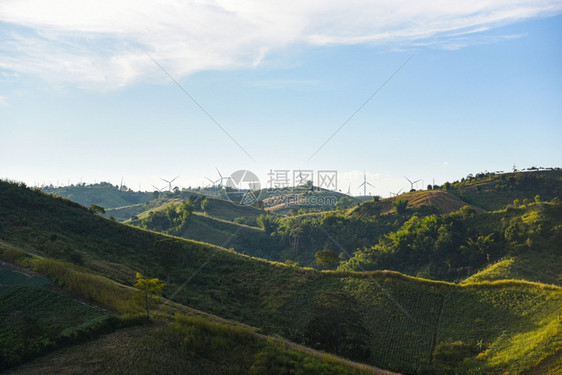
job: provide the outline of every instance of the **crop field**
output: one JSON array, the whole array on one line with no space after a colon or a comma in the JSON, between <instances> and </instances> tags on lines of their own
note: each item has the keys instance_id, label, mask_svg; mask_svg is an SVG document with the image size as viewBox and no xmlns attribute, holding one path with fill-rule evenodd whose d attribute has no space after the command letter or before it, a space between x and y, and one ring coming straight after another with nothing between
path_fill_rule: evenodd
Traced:
<instances>
[{"instance_id":1,"label":"crop field","mask_svg":"<svg viewBox=\"0 0 562 375\"><path fill-rule=\"evenodd\" d=\"M28 277L18 272L5 268L0 270L0 313L3 323L0 327L0 340L3 344L0 348L0 369L20 362L26 358L36 355L47 348L56 346L63 338L75 335L80 331L87 330L107 318L107 314L98 309L74 299L69 295L56 291L49 286L50 282L46 277Z\"/></svg>"}]
</instances>

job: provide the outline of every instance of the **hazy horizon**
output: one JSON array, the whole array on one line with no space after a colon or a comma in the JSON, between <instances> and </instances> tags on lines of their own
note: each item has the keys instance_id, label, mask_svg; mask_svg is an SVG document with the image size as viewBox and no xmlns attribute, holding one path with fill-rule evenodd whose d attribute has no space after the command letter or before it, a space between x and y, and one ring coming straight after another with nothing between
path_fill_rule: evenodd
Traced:
<instances>
[{"instance_id":1,"label":"hazy horizon","mask_svg":"<svg viewBox=\"0 0 562 375\"><path fill-rule=\"evenodd\" d=\"M364 170L372 186L367 193L384 196L410 187L404 177L439 184L479 172L508 171L535 166L554 167L562 165L559 142L562 137L562 5L554 1L447 3L431 6L405 1L388 4L380 2L275 4L245 2L234 4L204 4L161 2L156 6L127 1L116 4L109 1L92 4L59 0L48 4L34 0L2 2L0 30L3 41L0 51L0 178L22 181L30 185L105 181L143 190L164 184L160 179L178 177L178 187L203 186L218 177L215 167L225 176L243 168L255 172L264 185L270 170L338 171L338 190L360 196Z\"/></svg>"}]
</instances>

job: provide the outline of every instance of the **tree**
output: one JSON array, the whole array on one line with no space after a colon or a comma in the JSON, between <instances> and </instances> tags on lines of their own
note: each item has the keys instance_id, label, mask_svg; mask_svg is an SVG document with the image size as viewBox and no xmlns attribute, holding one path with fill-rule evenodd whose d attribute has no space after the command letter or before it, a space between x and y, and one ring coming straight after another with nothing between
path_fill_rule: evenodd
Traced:
<instances>
[{"instance_id":1,"label":"tree","mask_svg":"<svg viewBox=\"0 0 562 375\"><path fill-rule=\"evenodd\" d=\"M261 229L263 229L266 234L268 235L276 231L279 225L279 221L278 218L268 214L264 215L263 213L256 218L257 223Z\"/></svg>"},{"instance_id":2,"label":"tree","mask_svg":"<svg viewBox=\"0 0 562 375\"><path fill-rule=\"evenodd\" d=\"M540 203L540 197L541 199L540 195L537 194L534 199L535 199L536 204L537 203Z\"/></svg>"},{"instance_id":3,"label":"tree","mask_svg":"<svg viewBox=\"0 0 562 375\"><path fill-rule=\"evenodd\" d=\"M201 201L201 208L205 213L209 207L210 203L210 201L206 198Z\"/></svg>"},{"instance_id":4,"label":"tree","mask_svg":"<svg viewBox=\"0 0 562 375\"><path fill-rule=\"evenodd\" d=\"M399 199L401 200L396 200L392 202L393 206L396 208L396 212L399 214L402 214L406 212L407 204L408 204L408 200L404 199Z\"/></svg>"},{"instance_id":5,"label":"tree","mask_svg":"<svg viewBox=\"0 0 562 375\"><path fill-rule=\"evenodd\" d=\"M340 261L339 256L338 254L330 250L319 250L321 251L316 252L315 256L317 264L327 269L332 269L336 268Z\"/></svg>"},{"instance_id":6,"label":"tree","mask_svg":"<svg viewBox=\"0 0 562 375\"><path fill-rule=\"evenodd\" d=\"M89 208L89 211L94 214L98 214L101 215L105 214L105 211L103 207L93 204L91 204Z\"/></svg>"},{"instance_id":7,"label":"tree","mask_svg":"<svg viewBox=\"0 0 562 375\"><path fill-rule=\"evenodd\" d=\"M146 311L147 315L147 318L151 318L149 314L151 304L158 301L163 288L166 284L157 278L147 279L144 278L143 275L137 272L136 277L138 282L133 285L138 290L138 294L143 298Z\"/></svg>"}]
</instances>

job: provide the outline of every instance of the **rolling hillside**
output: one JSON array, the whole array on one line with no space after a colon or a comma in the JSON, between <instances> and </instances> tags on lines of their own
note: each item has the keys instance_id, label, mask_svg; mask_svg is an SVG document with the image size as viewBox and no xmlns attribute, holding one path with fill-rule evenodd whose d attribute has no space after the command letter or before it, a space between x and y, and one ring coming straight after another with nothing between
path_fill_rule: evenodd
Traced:
<instances>
[{"instance_id":1,"label":"rolling hillside","mask_svg":"<svg viewBox=\"0 0 562 375\"><path fill-rule=\"evenodd\" d=\"M244 256L213 246L166 236L125 226L94 215L74 203L54 198L11 184L0 182L0 238L7 243L34 254L60 259L75 259L84 269L130 284L135 271L164 278L168 272L171 280L164 294L182 304L258 327L267 333L278 333L299 342L384 368L410 373L459 371L467 373L479 368L486 373L522 373L542 365L558 354L561 347L561 324L557 318L562 296L560 287L522 281L506 281L467 283L462 285L417 279L392 272L379 271L368 273L338 272L322 272L277 264Z\"/></svg>"},{"instance_id":2,"label":"rolling hillside","mask_svg":"<svg viewBox=\"0 0 562 375\"><path fill-rule=\"evenodd\" d=\"M562 170L558 168L546 171L534 170L500 174L492 174L494 173L470 175L466 178L449 184L446 183L449 192L455 195L464 201L486 210L491 211L501 209L518 199L522 205L525 198L532 203L537 195L544 201L549 201L556 197L562 197Z\"/></svg>"},{"instance_id":3,"label":"rolling hillside","mask_svg":"<svg viewBox=\"0 0 562 375\"><path fill-rule=\"evenodd\" d=\"M85 184L72 185L63 187L43 187L42 189L44 192L69 199L88 207L92 204L101 206L105 208L112 208L132 205L146 202L153 199L153 193L149 192L135 192L124 187L115 186L105 182L87 185Z\"/></svg>"},{"instance_id":4,"label":"rolling hillside","mask_svg":"<svg viewBox=\"0 0 562 375\"><path fill-rule=\"evenodd\" d=\"M314 211L323 211L335 209L339 200L343 198L349 199L351 203L357 203L361 200L338 192L315 187L298 186L298 187L279 189L262 189L256 193L267 211L279 214L288 214L291 210Z\"/></svg>"},{"instance_id":5,"label":"rolling hillside","mask_svg":"<svg viewBox=\"0 0 562 375\"><path fill-rule=\"evenodd\" d=\"M365 202L349 210L349 215L363 216L371 216L379 214L384 214L395 213L396 209L392 203L396 200L400 200L404 199L408 201L407 207L411 209L418 209L427 208L429 212L443 214L451 213L457 211L462 207L467 205L478 211L483 211L479 208L471 205L452 194L439 190L429 190L427 191L419 191L404 193L396 197L383 199L378 202L370 201Z\"/></svg>"},{"instance_id":6,"label":"rolling hillside","mask_svg":"<svg viewBox=\"0 0 562 375\"><path fill-rule=\"evenodd\" d=\"M270 373L321 374L347 374L351 375L372 374L390 375L393 373L307 350L286 346L281 342L273 340L266 340L247 329L210 323L204 320L190 317L179 316L174 323L152 325L125 329L118 331L84 344L51 354L15 369L7 374L36 374L55 373L59 374L142 373L158 374L163 373L210 374L253 374L258 375Z\"/></svg>"}]
</instances>

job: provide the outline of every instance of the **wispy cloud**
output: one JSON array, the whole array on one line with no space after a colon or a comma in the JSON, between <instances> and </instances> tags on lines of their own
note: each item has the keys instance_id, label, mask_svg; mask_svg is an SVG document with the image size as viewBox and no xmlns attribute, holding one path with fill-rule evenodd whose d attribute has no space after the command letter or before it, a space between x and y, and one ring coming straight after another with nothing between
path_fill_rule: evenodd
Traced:
<instances>
[{"instance_id":1,"label":"wispy cloud","mask_svg":"<svg viewBox=\"0 0 562 375\"><path fill-rule=\"evenodd\" d=\"M150 53L178 78L201 70L230 69L259 66L270 54L298 45L389 44L424 46L453 49L476 43L501 41L501 37L492 38L473 36L492 28L530 18L555 15L562 12L562 2L549 0L504 0L434 1L431 5L413 0L352 0L344 2L335 0L287 1L242 0L236 1L191 1L83 0L3 0L0 16L0 36L3 40L0 50L0 69L9 72L36 75L50 80L68 82L86 87L113 88L160 76L146 54Z\"/></svg>"}]
</instances>

